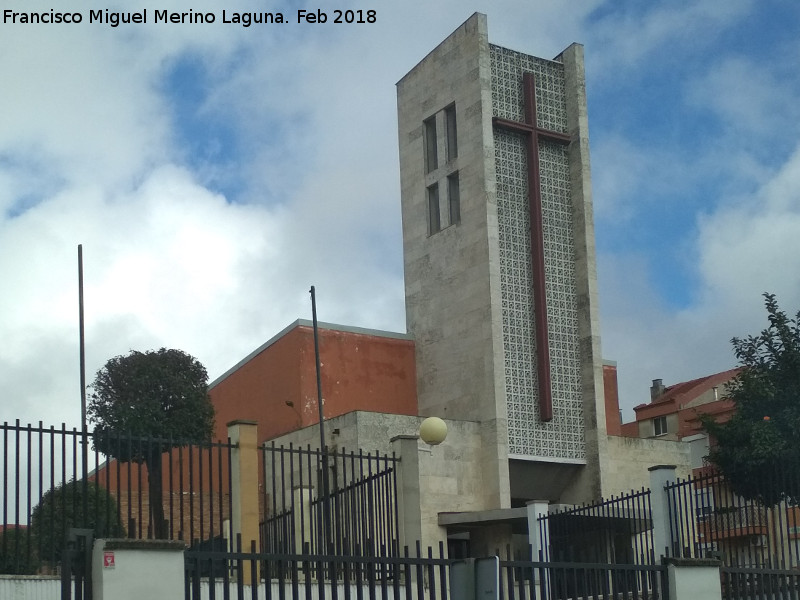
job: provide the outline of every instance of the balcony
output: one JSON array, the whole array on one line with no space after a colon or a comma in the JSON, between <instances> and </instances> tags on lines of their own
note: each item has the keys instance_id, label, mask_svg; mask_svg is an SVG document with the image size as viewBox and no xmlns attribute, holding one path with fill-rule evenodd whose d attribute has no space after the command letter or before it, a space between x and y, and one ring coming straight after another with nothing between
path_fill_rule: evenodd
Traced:
<instances>
[{"instance_id":1,"label":"balcony","mask_svg":"<svg viewBox=\"0 0 800 600\"><path fill-rule=\"evenodd\" d=\"M737 507L717 507L710 513L698 519L698 526L704 541L717 541L745 537L767 535L768 520L765 508L756 506L739 506Z\"/></svg>"}]
</instances>

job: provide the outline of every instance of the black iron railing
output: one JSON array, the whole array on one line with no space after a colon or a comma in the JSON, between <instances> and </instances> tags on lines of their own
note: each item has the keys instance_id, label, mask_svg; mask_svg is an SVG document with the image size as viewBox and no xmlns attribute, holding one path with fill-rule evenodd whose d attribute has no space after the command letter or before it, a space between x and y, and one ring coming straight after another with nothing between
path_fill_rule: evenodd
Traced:
<instances>
[{"instance_id":1,"label":"black iron railing","mask_svg":"<svg viewBox=\"0 0 800 600\"><path fill-rule=\"evenodd\" d=\"M436 553L431 547L424 552L418 544L412 553L407 546L395 556L369 556L361 552L342 554L309 554L245 552L240 549L232 553L190 550L186 554L186 596L188 600L212 597L237 598L283 598L295 600L314 598L360 599L365 598L431 600L462 600L452 594L451 566L456 562L445 557L442 543ZM550 563L521 560L498 560L496 582L499 598L506 600L565 600L569 598L637 598L657 600L669 598L666 567L659 565L615 565L595 563Z\"/></svg>"},{"instance_id":2,"label":"black iron railing","mask_svg":"<svg viewBox=\"0 0 800 600\"><path fill-rule=\"evenodd\" d=\"M651 515L650 490L642 489L581 506L552 512L538 519L540 546L543 550L542 561L581 562L648 565L656 562L653 550L653 526Z\"/></svg>"},{"instance_id":3,"label":"black iron railing","mask_svg":"<svg viewBox=\"0 0 800 600\"><path fill-rule=\"evenodd\" d=\"M141 461L123 462L102 454L95 448L94 433L65 428L16 424L0 424L0 511L0 573L15 574L55 573L60 567L69 530L75 528L92 530L94 537L114 537L182 539L190 542L224 537L231 512L230 475L231 445L227 443L190 444L171 440L115 435L113 442L133 457L144 456L155 448L160 458L160 491L148 481L148 469Z\"/></svg>"},{"instance_id":4,"label":"black iron railing","mask_svg":"<svg viewBox=\"0 0 800 600\"><path fill-rule=\"evenodd\" d=\"M264 448L265 481L263 502L265 511L262 527L262 550L268 552L317 554L357 549L368 555L396 554L398 539L397 471L398 457L375 453L337 451L269 445ZM328 478L323 477L323 469L328 470Z\"/></svg>"},{"instance_id":5,"label":"black iron railing","mask_svg":"<svg viewBox=\"0 0 800 600\"><path fill-rule=\"evenodd\" d=\"M666 486L670 515L671 552L676 556L702 558L712 557L721 559L726 566L783 569L800 568L800 508L789 499L781 500L768 507L756 499L746 499L733 492L722 474L710 471L699 475L679 480ZM765 480L765 486L774 484Z\"/></svg>"},{"instance_id":6,"label":"black iron railing","mask_svg":"<svg viewBox=\"0 0 800 600\"><path fill-rule=\"evenodd\" d=\"M721 588L723 600L794 600L800 597L800 572L793 570L725 567L721 567Z\"/></svg>"},{"instance_id":7,"label":"black iron railing","mask_svg":"<svg viewBox=\"0 0 800 600\"><path fill-rule=\"evenodd\" d=\"M661 565L639 565L569 562L535 562L516 560L500 561L500 598L512 600L521 599L547 599L554 600L580 598L636 598L644 600L669 599L666 567Z\"/></svg>"}]
</instances>

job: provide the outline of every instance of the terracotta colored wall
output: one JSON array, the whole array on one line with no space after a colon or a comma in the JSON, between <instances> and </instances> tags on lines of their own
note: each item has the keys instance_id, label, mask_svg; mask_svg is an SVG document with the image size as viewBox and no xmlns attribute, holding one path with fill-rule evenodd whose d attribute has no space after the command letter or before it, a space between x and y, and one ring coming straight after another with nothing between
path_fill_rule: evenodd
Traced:
<instances>
[{"instance_id":1,"label":"terracotta colored wall","mask_svg":"<svg viewBox=\"0 0 800 600\"><path fill-rule=\"evenodd\" d=\"M260 440L266 439L305 425L299 413L300 377L301 366L298 359L303 338L296 327L257 355L211 389L210 395L216 410L215 427L217 439L227 439L227 423L234 420L252 420L258 423ZM286 404L286 400L295 402L294 409Z\"/></svg>"},{"instance_id":2,"label":"terracotta colored wall","mask_svg":"<svg viewBox=\"0 0 800 600\"><path fill-rule=\"evenodd\" d=\"M227 445L216 445L211 448L191 448L181 447L173 448L162 455L162 484L165 492L170 489L179 494L194 492L205 492L211 489L228 491L230 450ZM148 472L145 464L133 463L122 463L113 459L106 463L100 465L89 479L98 483L117 497L123 497L128 490L148 490Z\"/></svg>"},{"instance_id":3,"label":"terracotta colored wall","mask_svg":"<svg viewBox=\"0 0 800 600\"><path fill-rule=\"evenodd\" d=\"M617 369L615 365L603 364L603 378L605 402L606 424L608 435L612 435L617 436L622 435L618 393Z\"/></svg>"},{"instance_id":4,"label":"terracotta colored wall","mask_svg":"<svg viewBox=\"0 0 800 600\"><path fill-rule=\"evenodd\" d=\"M357 410L409 415L417 415L415 359L413 341L355 334L333 330L324 330L320 331L320 356L325 418L333 417ZM318 422L316 374L312 328L299 327L306 341L302 346L301 397L304 409L304 425Z\"/></svg>"},{"instance_id":5,"label":"terracotta colored wall","mask_svg":"<svg viewBox=\"0 0 800 600\"><path fill-rule=\"evenodd\" d=\"M630 437L639 438L639 424L636 420L632 422L621 424L620 435L624 437Z\"/></svg>"},{"instance_id":6,"label":"terracotta colored wall","mask_svg":"<svg viewBox=\"0 0 800 600\"><path fill-rule=\"evenodd\" d=\"M183 495L164 493L162 497L162 504L166 519L170 525L168 530L170 539L182 539L190 543L195 539L206 540L210 537L224 536L224 521L231 518L229 512L230 500L229 493L205 492L187 492ZM153 538L152 526L149 515L150 503L148 494L129 494L123 493L117 498L122 524L129 537L140 538Z\"/></svg>"},{"instance_id":7,"label":"terracotta colored wall","mask_svg":"<svg viewBox=\"0 0 800 600\"><path fill-rule=\"evenodd\" d=\"M225 423L237 419L253 420L258 423L260 442L318 422L317 391L313 331L311 327L300 325L293 329L216 385L210 392L216 411L216 428L221 440L227 436ZM320 356L325 418L333 417L357 410L363 410L412 415L417 413L414 341L320 328Z\"/></svg>"}]
</instances>

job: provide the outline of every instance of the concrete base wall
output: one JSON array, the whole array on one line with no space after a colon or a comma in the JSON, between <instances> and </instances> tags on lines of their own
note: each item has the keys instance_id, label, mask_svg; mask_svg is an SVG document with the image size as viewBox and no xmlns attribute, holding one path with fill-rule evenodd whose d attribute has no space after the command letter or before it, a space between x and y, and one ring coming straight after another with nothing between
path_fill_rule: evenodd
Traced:
<instances>
[{"instance_id":1,"label":"concrete base wall","mask_svg":"<svg viewBox=\"0 0 800 600\"><path fill-rule=\"evenodd\" d=\"M685 478L691 474L691 461L690 446L684 443L658 439L648 439L608 436L608 451L607 458L601 466L603 472L604 496L651 487L648 468L655 465L668 464L676 466L675 476Z\"/></svg>"},{"instance_id":2,"label":"concrete base wall","mask_svg":"<svg viewBox=\"0 0 800 600\"><path fill-rule=\"evenodd\" d=\"M719 561L714 560L682 559L668 559L669 596L670 600L680 600L694 598L705 600L718 600L722 598Z\"/></svg>"},{"instance_id":3,"label":"concrete base wall","mask_svg":"<svg viewBox=\"0 0 800 600\"><path fill-rule=\"evenodd\" d=\"M145 598L184 598L184 553L185 545L181 542L155 540L101 539L94 542L92 561L93 600L141 600ZM113 556L113 564L109 561Z\"/></svg>"},{"instance_id":4,"label":"concrete base wall","mask_svg":"<svg viewBox=\"0 0 800 600\"><path fill-rule=\"evenodd\" d=\"M0 575L0 597L4 600L61 600L61 583L60 578L56 577L9 575Z\"/></svg>"}]
</instances>

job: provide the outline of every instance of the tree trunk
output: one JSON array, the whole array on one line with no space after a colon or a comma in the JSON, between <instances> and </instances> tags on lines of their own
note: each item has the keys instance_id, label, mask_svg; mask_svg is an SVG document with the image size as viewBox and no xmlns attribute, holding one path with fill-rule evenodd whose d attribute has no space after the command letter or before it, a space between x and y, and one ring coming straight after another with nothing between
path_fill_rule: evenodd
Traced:
<instances>
[{"instance_id":1,"label":"tree trunk","mask_svg":"<svg viewBox=\"0 0 800 600\"><path fill-rule=\"evenodd\" d=\"M148 471L148 479L150 510L153 526L153 537L156 539L167 539L168 535L165 519L163 504L162 481L162 455L156 448L147 454L146 463Z\"/></svg>"}]
</instances>

